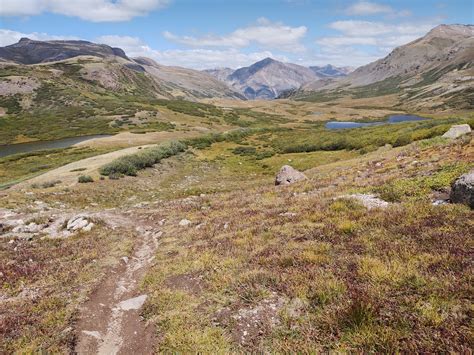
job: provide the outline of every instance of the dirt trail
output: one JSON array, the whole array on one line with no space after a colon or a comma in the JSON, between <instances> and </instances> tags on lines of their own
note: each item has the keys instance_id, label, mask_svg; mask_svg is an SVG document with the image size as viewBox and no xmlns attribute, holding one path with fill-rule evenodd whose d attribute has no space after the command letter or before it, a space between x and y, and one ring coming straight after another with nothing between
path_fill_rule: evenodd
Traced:
<instances>
[{"instance_id":1,"label":"dirt trail","mask_svg":"<svg viewBox=\"0 0 474 355\"><path fill-rule=\"evenodd\" d=\"M147 326L140 316L140 310L148 295L139 293L139 283L153 259L161 232L157 228L138 219L130 217L129 226L136 226L137 238L133 254L130 258L123 258L120 265L112 270L86 303L81 307L79 320L76 326L77 344L74 351L79 354L148 354L153 353L153 329Z\"/></svg>"},{"instance_id":2,"label":"dirt trail","mask_svg":"<svg viewBox=\"0 0 474 355\"><path fill-rule=\"evenodd\" d=\"M99 155L73 162L47 172L36 177L32 178L14 186L13 189L21 189L34 183L40 184L46 182L56 180L61 180L63 184L73 184L77 183L77 177L80 175L92 175L97 174L97 170L103 165L117 158L134 153L139 152L141 148L147 147L149 146L143 146L139 147L133 147L119 150L104 154Z\"/></svg>"}]
</instances>

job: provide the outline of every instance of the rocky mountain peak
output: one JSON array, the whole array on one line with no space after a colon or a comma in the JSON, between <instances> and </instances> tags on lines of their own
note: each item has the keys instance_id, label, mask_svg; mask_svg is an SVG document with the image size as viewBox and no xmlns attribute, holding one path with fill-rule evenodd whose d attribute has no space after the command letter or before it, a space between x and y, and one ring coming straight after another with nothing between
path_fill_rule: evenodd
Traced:
<instances>
[{"instance_id":1,"label":"rocky mountain peak","mask_svg":"<svg viewBox=\"0 0 474 355\"><path fill-rule=\"evenodd\" d=\"M19 41L18 43L20 44L20 43L22 44L27 43L32 41L32 40L26 37L22 37Z\"/></svg>"},{"instance_id":2,"label":"rocky mountain peak","mask_svg":"<svg viewBox=\"0 0 474 355\"><path fill-rule=\"evenodd\" d=\"M253 66L260 67L264 67L269 65L272 64L276 63L280 63L280 62L270 57L268 57L264 59L257 62L253 64Z\"/></svg>"},{"instance_id":3,"label":"rocky mountain peak","mask_svg":"<svg viewBox=\"0 0 474 355\"><path fill-rule=\"evenodd\" d=\"M453 36L470 37L474 37L474 25L470 25L454 24L452 25L442 24L435 27L429 31L426 37L436 37L449 38Z\"/></svg>"}]
</instances>

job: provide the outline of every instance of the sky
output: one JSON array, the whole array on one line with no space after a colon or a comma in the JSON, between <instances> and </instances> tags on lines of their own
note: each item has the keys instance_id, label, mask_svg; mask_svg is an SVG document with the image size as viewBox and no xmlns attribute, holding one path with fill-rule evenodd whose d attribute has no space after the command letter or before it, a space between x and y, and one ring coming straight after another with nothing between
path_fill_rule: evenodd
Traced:
<instances>
[{"instance_id":1,"label":"sky","mask_svg":"<svg viewBox=\"0 0 474 355\"><path fill-rule=\"evenodd\" d=\"M152 58L164 65L173 65L201 69L226 67L235 68L249 65L266 57L307 66L328 64L357 67L385 56L394 48L420 37L439 24L474 24L474 0L403 0L391 1L327 0L109 0L0 0L0 46L12 45L22 37L40 40L63 39L81 39L122 48L131 57L143 56Z\"/></svg>"}]
</instances>

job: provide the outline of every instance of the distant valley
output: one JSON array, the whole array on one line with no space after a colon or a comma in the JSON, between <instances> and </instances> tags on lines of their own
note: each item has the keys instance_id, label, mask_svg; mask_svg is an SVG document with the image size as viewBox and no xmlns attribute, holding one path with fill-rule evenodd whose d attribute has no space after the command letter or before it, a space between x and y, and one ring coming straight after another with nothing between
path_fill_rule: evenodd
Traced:
<instances>
[{"instance_id":1,"label":"distant valley","mask_svg":"<svg viewBox=\"0 0 474 355\"><path fill-rule=\"evenodd\" d=\"M0 112L3 116L0 140L3 144L28 141L32 139L48 139L104 133L110 134L125 130L143 131L166 130L174 125L172 117L160 115L153 108L150 118L145 113L156 103L173 111L210 119L215 109L209 104L251 107L255 104L240 104L248 100L261 100L286 99L293 103L306 102L366 108L378 107L406 111L449 112L453 110L468 110L474 108L474 41L472 25L440 25L421 38L395 49L386 57L356 69L331 65L306 67L269 58L235 70L227 68L202 71L174 66L165 66L149 58L130 58L122 49L84 41L39 41L23 38L18 43L0 48ZM232 111L218 112L229 124L238 120Z\"/></svg>"}]
</instances>

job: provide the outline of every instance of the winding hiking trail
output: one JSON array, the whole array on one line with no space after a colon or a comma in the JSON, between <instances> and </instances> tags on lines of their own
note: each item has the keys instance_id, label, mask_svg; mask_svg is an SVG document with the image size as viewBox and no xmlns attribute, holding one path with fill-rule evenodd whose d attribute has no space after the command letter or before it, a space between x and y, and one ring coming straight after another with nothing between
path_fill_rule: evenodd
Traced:
<instances>
[{"instance_id":1,"label":"winding hiking trail","mask_svg":"<svg viewBox=\"0 0 474 355\"><path fill-rule=\"evenodd\" d=\"M77 343L74 350L78 354L149 354L153 352L153 328L147 327L140 315L140 310L148 295L139 293L139 283L154 258L154 253L158 246L158 239L163 233L148 221L144 222L137 215L119 216L117 226L130 228L132 225L138 235L132 256L128 258L124 257L120 265L111 270L102 283L92 294L87 302L81 307L76 328Z\"/></svg>"}]
</instances>

